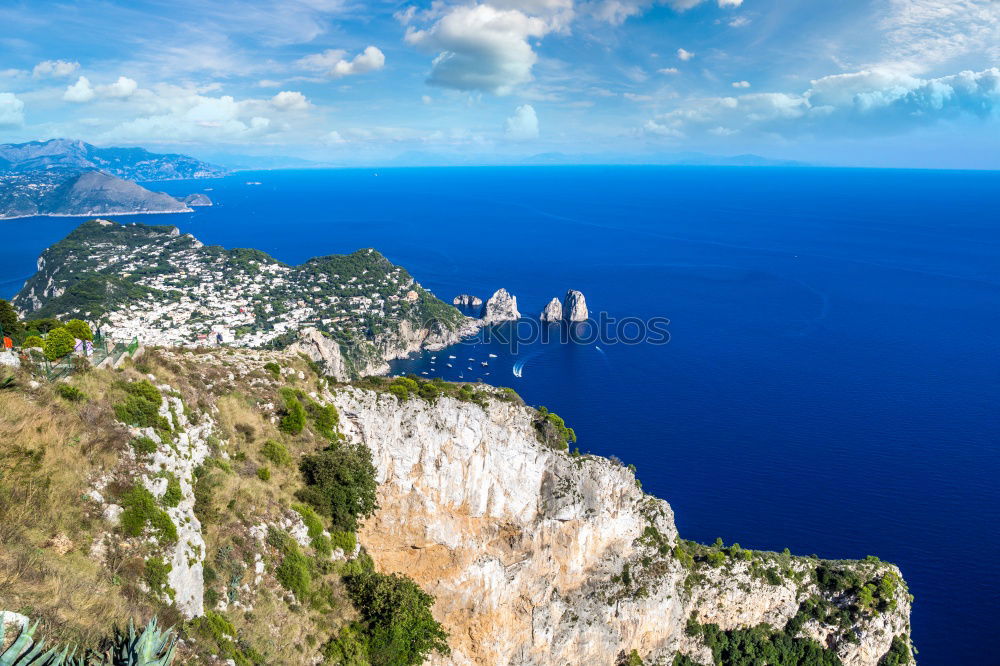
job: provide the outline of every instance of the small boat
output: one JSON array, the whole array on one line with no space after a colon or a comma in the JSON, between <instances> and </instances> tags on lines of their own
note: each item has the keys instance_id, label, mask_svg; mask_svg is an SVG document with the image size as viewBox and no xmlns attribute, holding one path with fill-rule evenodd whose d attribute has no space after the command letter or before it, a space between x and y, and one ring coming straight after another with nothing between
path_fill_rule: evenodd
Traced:
<instances>
[{"instance_id":1,"label":"small boat","mask_svg":"<svg viewBox=\"0 0 1000 666\"><path fill-rule=\"evenodd\" d=\"M467 367L467 370L471 371L473 369L470 365L470 367Z\"/></svg>"},{"instance_id":2,"label":"small boat","mask_svg":"<svg viewBox=\"0 0 1000 666\"><path fill-rule=\"evenodd\" d=\"M488 362L484 361L482 363L481 361L481 366L486 367L488 366Z\"/></svg>"},{"instance_id":3,"label":"small boat","mask_svg":"<svg viewBox=\"0 0 1000 666\"><path fill-rule=\"evenodd\" d=\"M475 361L475 359L471 357L467 360L471 361Z\"/></svg>"},{"instance_id":4,"label":"small boat","mask_svg":"<svg viewBox=\"0 0 1000 666\"><path fill-rule=\"evenodd\" d=\"M451 363L446 363L447 367L453 367Z\"/></svg>"},{"instance_id":5,"label":"small boat","mask_svg":"<svg viewBox=\"0 0 1000 666\"><path fill-rule=\"evenodd\" d=\"M422 371L421 374L424 375L428 375L428 372L424 371Z\"/></svg>"},{"instance_id":6,"label":"small boat","mask_svg":"<svg viewBox=\"0 0 1000 666\"><path fill-rule=\"evenodd\" d=\"M497 358L498 356L496 354L490 353L489 356L489 358Z\"/></svg>"},{"instance_id":7,"label":"small boat","mask_svg":"<svg viewBox=\"0 0 1000 666\"><path fill-rule=\"evenodd\" d=\"M436 358L436 356L431 356L431 358L430 356L431 360L435 360Z\"/></svg>"},{"instance_id":8,"label":"small boat","mask_svg":"<svg viewBox=\"0 0 1000 666\"><path fill-rule=\"evenodd\" d=\"M453 355L449 355L448 358L451 359L456 359L457 357Z\"/></svg>"}]
</instances>

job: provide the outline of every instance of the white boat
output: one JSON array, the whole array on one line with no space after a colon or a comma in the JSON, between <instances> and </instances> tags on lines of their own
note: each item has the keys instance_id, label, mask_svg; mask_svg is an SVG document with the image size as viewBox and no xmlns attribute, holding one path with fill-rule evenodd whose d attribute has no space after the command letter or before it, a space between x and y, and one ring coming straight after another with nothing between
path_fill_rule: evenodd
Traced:
<instances>
[{"instance_id":1,"label":"white boat","mask_svg":"<svg viewBox=\"0 0 1000 666\"><path fill-rule=\"evenodd\" d=\"M496 354L490 353L489 356L491 358L497 358L498 356Z\"/></svg>"},{"instance_id":2,"label":"white boat","mask_svg":"<svg viewBox=\"0 0 1000 666\"><path fill-rule=\"evenodd\" d=\"M482 363L481 361L481 366L486 367L488 366L488 362L484 361Z\"/></svg>"},{"instance_id":3,"label":"white boat","mask_svg":"<svg viewBox=\"0 0 1000 666\"><path fill-rule=\"evenodd\" d=\"M449 355L448 358L451 359L456 359L457 357L453 355Z\"/></svg>"},{"instance_id":4,"label":"white boat","mask_svg":"<svg viewBox=\"0 0 1000 666\"><path fill-rule=\"evenodd\" d=\"M447 363L447 365L446 363L447 367L453 367L451 363Z\"/></svg>"}]
</instances>

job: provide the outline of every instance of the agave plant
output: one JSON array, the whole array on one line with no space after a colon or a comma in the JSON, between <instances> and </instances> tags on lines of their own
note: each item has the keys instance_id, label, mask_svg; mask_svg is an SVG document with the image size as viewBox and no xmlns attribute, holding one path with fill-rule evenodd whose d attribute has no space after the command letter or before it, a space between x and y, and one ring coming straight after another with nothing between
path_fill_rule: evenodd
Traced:
<instances>
[{"instance_id":1,"label":"agave plant","mask_svg":"<svg viewBox=\"0 0 1000 666\"><path fill-rule=\"evenodd\" d=\"M130 619L127 632L116 632L113 648L110 652L110 660L105 663L109 666L169 666L173 661L176 644L176 637L172 635L172 629L161 631L157 626L157 621L154 616L139 635Z\"/></svg>"},{"instance_id":2,"label":"agave plant","mask_svg":"<svg viewBox=\"0 0 1000 666\"><path fill-rule=\"evenodd\" d=\"M81 656L77 657L75 648L65 647L60 651L56 646L44 652L44 640L35 643L33 638L37 625L37 621L30 627L24 628L10 646L0 654L0 666L85 666L85 658ZM0 647L5 643L5 635L6 629L3 622L0 622Z\"/></svg>"},{"instance_id":3,"label":"agave plant","mask_svg":"<svg viewBox=\"0 0 1000 666\"><path fill-rule=\"evenodd\" d=\"M117 631L110 650L106 654L93 653L76 655L76 648L63 647L61 651L56 646L44 652L44 640L35 643L33 638L37 625L37 621L31 627L23 629L9 647L0 654L0 666L170 666L174 658L176 639L172 634L172 628L162 632L157 626L155 616L139 635L131 619L127 631ZM5 643L5 628L0 621L0 647Z\"/></svg>"}]
</instances>

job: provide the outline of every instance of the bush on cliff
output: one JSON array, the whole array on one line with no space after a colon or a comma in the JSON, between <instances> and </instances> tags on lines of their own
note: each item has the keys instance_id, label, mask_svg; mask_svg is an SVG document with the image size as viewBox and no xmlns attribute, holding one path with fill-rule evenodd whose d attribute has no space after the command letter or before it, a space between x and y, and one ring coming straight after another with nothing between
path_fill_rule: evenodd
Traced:
<instances>
[{"instance_id":1,"label":"bush on cliff","mask_svg":"<svg viewBox=\"0 0 1000 666\"><path fill-rule=\"evenodd\" d=\"M84 340L93 340L93 333L89 325L85 322L79 319L72 319L65 324L65 328L77 339Z\"/></svg>"},{"instance_id":2,"label":"bush on cliff","mask_svg":"<svg viewBox=\"0 0 1000 666\"><path fill-rule=\"evenodd\" d=\"M444 655L451 653L447 643L448 634L433 617L430 610L435 600L410 579L399 575L387 575L368 570L348 577L345 581L352 601L362 618L361 626L356 628L354 637L364 636L366 659L373 664L390 664L404 666L422 664L432 651Z\"/></svg>"},{"instance_id":3,"label":"bush on cliff","mask_svg":"<svg viewBox=\"0 0 1000 666\"><path fill-rule=\"evenodd\" d=\"M299 466L307 487L296 492L296 498L311 505L321 515L329 518L335 530L354 532L358 526L358 518L370 516L377 507L375 471L370 450L364 445L335 444L318 453L304 456Z\"/></svg>"}]
</instances>

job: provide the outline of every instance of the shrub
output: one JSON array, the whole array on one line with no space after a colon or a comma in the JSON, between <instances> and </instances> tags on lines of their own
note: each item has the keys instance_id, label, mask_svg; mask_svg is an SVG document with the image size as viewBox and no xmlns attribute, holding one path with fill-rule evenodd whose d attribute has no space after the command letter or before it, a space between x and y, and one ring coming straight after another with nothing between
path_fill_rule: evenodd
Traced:
<instances>
[{"instance_id":1,"label":"shrub","mask_svg":"<svg viewBox=\"0 0 1000 666\"><path fill-rule=\"evenodd\" d=\"M354 532L339 531L331 532L330 540L334 549L339 548L347 555L353 553L356 547L356 536Z\"/></svg>"},{"instance_id":2,"label":"shrub","mask_svg":"<svg viewBox=\"0 0 1000 666\"><path fill-rule=\"evenodd\" d=\"M292 395L285 395L284 400L284 412L279 422L278 426L281 431L289 434L296 435L300 434L304 428L306 421L306 413L302 404L297 398Z\"/></svg>"},{"instance_id":3,"label":"shrub","mask_svg":"<svg viewBox=\"0 0 1000 666\"><path fill-rule=\"evenodd\" d=\"M86 400L86 395L80 389L65 383L57 385L56 389L58 394L65 399L72 402L80 402Z\"/></svg>"},{"instance_id":4,"label":"shrub","mask_svg":"<svg viewBox=\"0 0 1000 666\"><path fill-rule=\"evenodd\" d=\"M137 455L150 454L154 453L156 450L158 445L154 440L148 437L142 436L131 441L131 445Z\"/></svg>"},{"instance_id":5,"label":"shrub","mask_svg":"<svg viewBox=\"0 0 1000 666\"><path fill-rule=\"evenodd\" d=\"M315 425L317 430L326 437L332 439L336 439L336 429L339 423L339 414L335 406L331 404L324 406L317 405L312 411Z\"/></svg>"},{"instance_id":6,"label":"shrub","mask_svg":"<svg viewBox=\"0 0 1000 666\"><path fill-rule=\"evenodd\" d=\"M23 330L23 326L19 319L16 311L8 300L0 299L0 326L4 334L12 337L19 333Z\"/></svg>"},{"instance_id":7,"label":"shrub","mask_svg":"<svg viewBox=\"0 0 1000 666\"><path fill-rule=\"evenodd\" d=\"M377 509L375 472L370 450L364 445L335 444L320 453L304 456L300 464L300 468L307 486L296 493L298 499L311 505L319 514L330 518L334 529L356 532L359 517L367 517Z\"/></svg>"},{"instance_id":8,"label":"shrub","mask_svg":"<svg viewBox=\"0 0 1000 666\"><path fill-rule=\"evenodd\" d=\"M170 428L166 418L159 415L159 409L163 400L159 391L149 381L144 380L125 384L123 388L127 394L124 401L115 405L114 410L118 419L128 425L143 427L152 427L169 433Z\"/></svg>"},{"instance_id":9,"label":"shrub","mask_svg":"<svg viewBox=\"0 0 1000 666\"><path fill-rule=\"evenodd\" d=\"M169 474L167 488L161 499L163 505L169 507L174 507L178 506L183 496L179 480L173 474Z\"/></svg>"},{"instance_id":10,"label":"shrub","mask_svg":"<svg viewBox=\"0 0 1000 666\"><path fill-rule=\"evenodd\" d=\"M568 450L570 443L575 443L577 438L574 430L566 426L563 419L543 406L538 408L534 424L540 440L553 448L560 450Z\"/></svg>"},{"instance_id":11,"label":"shrub","mask_svg":"<svg viewBox=\"0 0 1000 666\"><path fill-rule=\"evenodd\" d=\"M274 440L267 440L262 447L261 452L266 459L277 466L286 466L292 463L292 457L287 448L282 444Z\"/></svg>"},{"instance_id":12,"label":"shrub","mask_svg":"<svg viewBox=\"0 0 1000 666\"><path fill-rule=\"evenodd\" d=\"M313 581L309 567L309 558L302 554L294 539L288 538L282 546L283 559L276 571L276 576L280 584L294 594L299 601L305 600L308 596Z\"/></svg>"},{"instance_id":13,"label":"shrub","mask_svg":"<svg viewBox=\"0 0 1000 666\"><path fill-rule=\"evenodd\" d=\"M324 530L324 526L320 517L311 506L300 504L295 504L292 508L300 515L307 529L307 533L310 538L314 539L322 534Z\"/></svg>"},{"instance_id":14,"label":"shrub","mask_svg":"<svg viewBox=\"0 0 1000 666\"><path fill-rule=\"evenodd\" d=\"M40 336L34 335L29 335L24 341L22 345L25 348L43 348L44 342Z\"/></svg>"},{"instance_id":15,"label":"shrub","mask_svg":"<svg viewBox=\"0 0 1000 666\"><path fill-rule=\"evenodd\" d=\"M43 342L43 350L45 355L48 360L53 361L60 359L73 351L75 344L75 339L71 333L64 328L60 327L50 331Z\"/></svg>"},{"instance_id":16,"label":"shrub","mask_svg":"<svg viewBox=\"0 0 1000 666\"><path fill-rule=\"evenodd\" d=\"M85 322L79 319L72 319L65 324L65 328L77 339L84 340L93 340L93 333L89 325Z\"/></svg>"},{"instance_id":17,"label":"shrub","mask_svg":"<svg viewBox=\"0 0 1000 666\"><path fill-rule=\"evenodd\" d=\"M144 579L153 594L157 596L165 595L173 599L175 595L175 591L169 586L168 578L169 574L172 570L172 565L166 562L161 557L153 557L145 561Z\"/></svg>"},{"instance_id":18,"label":"shrub","mask_svg":"<svg viewBox=\"0 0 1000 666\"><path fill-rule=\"evenodd\" d=\"M713 567L718 567L722 566L725 562L726 558L724 553L720 551L712 551L707 554L706 558L708 563Z\"/></svg>"},{"instance_id":19,"label":"shrub","mask_svg":"<svg viewBox=\"0 0 1000 666\"><path fill-rule=\"evenodd\" d=\"M421 664L432 651L446 656L450 651L447 642L447 633L433 617L430 610L435 599L419 588L411 579L394 574L386 575L368 570L348 577L345 582L352 601L361 616L364 632L367 636L367 660L374 664L414 665Z\"/></svg>"},{"instance_id":20,"label":"shrub","mask_svg":"<svg viewBox=\"0 0 1000 666\"><path fill-rule=\"evenodd\" d=\"M272 362L268 362L262 367L272 375L275 380L280 379L281 375L281 371L280 366L276 363Z\"/></svg>"},{"instance_id":21,"label":"shrub","mask_svg":"<svg viewBox=\"0 0 1000 666\"><path fill-rule=\"evenodd\" d=\"M269 468L265 466L257 468L256 473L259 479L263 481L269 481L271 477L271 473Z\"/></svg>"},{"instance_id":22,"label":"shrub","mask_svg":"<svg viewBox=\"0 0 1000 666\"><path fill-rule=\"evenodd\" d=\"M124 533L128 536L133 537L141 536L147 527L151 528L161 543L177 541L176 527L171 520L169 515L157 506L153 496L144 486L134 486L121 497L120 503L124 510L120 517L120 524Z\"/></svg>"},{"instance_id":23,"label":"shrub","mask_svg":"<svg viewBox=\"0 0 1000 666\"><path fill-rule=\"evenodd\" d=\"M911 663L910 652L908 645L907 634L901 634L893 638L889 651L880 659L879 666L901 666Z\"/></svg>"}]
</instances>

